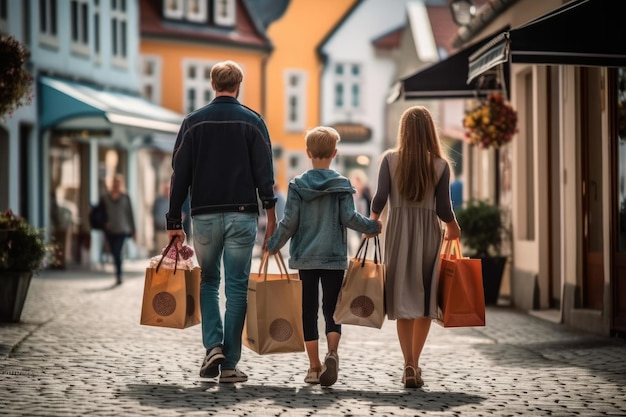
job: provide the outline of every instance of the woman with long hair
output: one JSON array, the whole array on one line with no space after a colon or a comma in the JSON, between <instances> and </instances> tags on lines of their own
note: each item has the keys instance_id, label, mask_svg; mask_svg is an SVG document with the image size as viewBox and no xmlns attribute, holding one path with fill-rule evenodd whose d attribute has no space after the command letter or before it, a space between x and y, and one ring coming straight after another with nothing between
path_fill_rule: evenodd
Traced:
<instances>
[{"instance_id":1,"label":"woman with long hair","mask_svg":"<svg viewBox=\"0 0 626 417\"><path fill-rule=\"evenodd\" d=\"M451 206L450 193L450 167L441 150L441 144L430 112L423 106L415 106L406 110L400 119L398 135L398 146L383 155L379 170L378 185L371 207L371 218L377 220L388 203L388 217L384 240L387 275L385 286L386 307L388 318L397 321L397 332L404 359L403 385L408 388L417 388L423 385L419 360L429 332L432 319L437 318L437 304L436 293L440 252L443 239L457 239L460 235L460 229Z\"/></svg>"}]
</instances>

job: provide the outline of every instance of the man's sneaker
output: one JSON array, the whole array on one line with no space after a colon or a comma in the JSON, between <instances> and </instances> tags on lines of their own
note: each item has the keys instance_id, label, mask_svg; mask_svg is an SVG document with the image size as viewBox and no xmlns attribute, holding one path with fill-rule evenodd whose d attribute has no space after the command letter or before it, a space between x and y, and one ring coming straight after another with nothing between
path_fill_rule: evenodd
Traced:
<instances>
[{"instance_id":1,"label":"man's sneaker","mask_svg":"<svg viewBox=\"0 0 626 417\"><path fill-rule=\"evenodd\" d=\"M221 374L219 380L220 383L230 383L245 382L248 380L248 376L237 368L235 369L222 369Z\"/></svg>"},{"instance_id":2,"label":"man's sneaker","mask_svg":"<svg viewBox=\"0 0 626 417\"><path fill-rule=\"evenodd\" d=\"M326 355L323 368L319 378L319 382L321 386L331 386L337 381L339 364L339 359L337 353L334 351L329 351Z\"/></svg>"},{"instance_id":3,"label":"man's sneaker","mask_svg":"<svg viewBox=\"0 0 626 417\"><path fill-rule=\"evenodd\" d=\"M209 351L208 350L200 370L200 376L206 378L213 378L219 376L219 368L220 364L224 362L225 358L223 351L221 346L216 346Z\"/></svg>"}]
</instances>

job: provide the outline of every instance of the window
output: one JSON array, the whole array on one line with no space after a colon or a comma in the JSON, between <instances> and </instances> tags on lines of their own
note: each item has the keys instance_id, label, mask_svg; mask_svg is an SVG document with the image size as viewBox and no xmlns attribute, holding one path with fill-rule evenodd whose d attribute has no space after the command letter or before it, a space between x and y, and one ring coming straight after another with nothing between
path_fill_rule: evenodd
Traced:
<instances>
[{"instance_id":1,"label":"window","mask_svg":"<svg viewBox=\"0 0 626 417\"><path fill-rule=\"evenodd\" d=\"M98 61L101 53L100 25L100 4L99 0L94 0L93 3L93 18L94 40L94 52Z\"/></svg>"},{"instance_id":2,"label":"window","mask_svg":"<svg viewBox=\"0 0 626 417\"><path fill-rule=\"evenodd\" d=\"M214 0L213 19L215 24L221 26L234 26L236 22L236 0Z\"/></svg>"},{"instance_id":3,"label":"window","mask_svg":"<svg viewBox=\"0 0 626 417\"><path fill-rule=\"evenodd\" d=\"M57 0L39 0L40 13L39 14L39 38L41 43L56 48L59 46L57 21Z\"/></svg>"},{"instance_id":4,"label":"window","mask_svg":"<svg viewBox=\"0 0 626 417\"><path fill-rule=\"evenodd\" d=\"M206 22L208 13L207 12L207 4L206 0L188 0L188 4L187 15L188 20L192 22Z\"/></svg>"},{"instance_id":5,"label":"window","mask_svg":"<svg viewBox=\"0 0 626 417\"><path fill-rule=\"evenodd\" d=\"M302 131L305 129L306 109L306 92L307 72L300 70L287 70L284 77L285 87L285 129L288 131Z\"/></svg>"},{"instance_id":6,"label":"window","mask_svg":"<svg viewBox=\"0 0 626 417\"><path fill-rule=\"evenodd\" d=\"M127 13L126 0L111 0L111 39L113 63L118 65L125 66L127 57L127 22L128 18Z\"/></svg>"},{"instance_id":7,"label":"window","mask_svg":"<svg viewBox=\"0 0 626 417\"><path fill-rule=\"evenodd\" d=\"M163 2L164 12L164 17L172 19L182 19L184 15L184 9L183 0L167 0Z\"/></svg>"},{"instance_id":8,"label":"window","mask_svg":"<svg viewBox=\"0 0 626 417\"><path fill-rule=\"evenodd\" d=\"M165 18L175 20L184 20L197 23L203 23L208 21L208 0L166 0L163 4L163 13Z\"/></svg>"},{"instance_id":9,"label":"window","mask_svg":"<svg viewBox=\"0 0 626 417\"><path fill-rule=\"evenodd\" d=\"M70 5L71 29L71 48L72 52L83 54L89 54L89 0L72 0Z\"/></svg>"},{"instance_id":10,"label":"window","mask_svg":"<svg viewBox=\"0 0 626 417\"><path fill-rule=\"evenodd\" d=\"M214 98L214 92L211 86L210 71L215 62L197 61L188 61L184 63L184 99L183 108L186 113L190 113L207 104Z\"/></svg>"},{"instance_id":11,"label":"window","mask_svg":"<svg viewBox=\"0 0 626 417\"><path fill-rule=\"evenodd\" d=\"M360 64L350 63L336 63L334 66L334 98L335 108L338 110L348 111L361 109L363 100L362 95L362 73Z\"/></svg>"},{"instance_id":12,"label":"window","mask_svg":"<svg viewBox=\"0 0 626 417\"><path fill-rule=\"evenodd\" d=\"M141 72L142 94L144 98L153 103L160 104L161 100L161 91L160 87L161 71L161 62L158 57L150 56L144 56L142 59Z\"/></svg>"},{"instance_id":13,"label":"window","mask_svg":"<svg viewBox=\"0 0 626 417\"><path fill-rule=\"evenodd\" d=\"M0 31L8 32L8 0L0 0Z\"/></svg>"}]
</instances>

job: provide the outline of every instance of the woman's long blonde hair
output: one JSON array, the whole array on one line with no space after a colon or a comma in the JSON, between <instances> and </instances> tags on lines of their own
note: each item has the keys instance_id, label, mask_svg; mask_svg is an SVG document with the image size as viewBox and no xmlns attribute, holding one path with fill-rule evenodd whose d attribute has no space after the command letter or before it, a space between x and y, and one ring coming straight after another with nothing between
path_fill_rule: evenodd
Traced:
<instances>
[{"instance_id":1,"label":"woman's long blonde hair","mask_svg":"<svg viewBox=\"0 0 626 417\"><path fill-rule=\"evenodd\" d=\"M398 164L396 168L395 175L399 192L406 200L415 202L423 200L428 192L434 192L437 182L437 172L435 166L436 157L444 159L439 138L431 115L427 108L420 106L415 106L406 110L402 115L399 123L398 140Z\"/></svg>"}]
</instances>

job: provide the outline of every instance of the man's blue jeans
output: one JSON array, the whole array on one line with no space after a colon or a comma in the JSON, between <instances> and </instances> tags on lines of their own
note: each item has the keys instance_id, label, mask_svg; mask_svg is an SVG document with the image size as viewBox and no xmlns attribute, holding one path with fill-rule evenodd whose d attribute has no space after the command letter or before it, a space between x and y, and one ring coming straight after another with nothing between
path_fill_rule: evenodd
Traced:
<instances>
[{"instance_id":1,"label":"man's blue jeans","mask_svg":"<svg viewBox=\"0 0 626 417\"><path fill-rule=\"evenodd\" d=\"M240 360L242 347L242 333L247 306L247 289L257 225L257 214L241 213L218 213L193 216L193 241L202 276L200 292L203 344L207 350L223 344L225 359L221 369L234 369ZM223 323L220 311L219 296L222 258L223 259L226 305Z\"/></svg>"}]
</instances>

